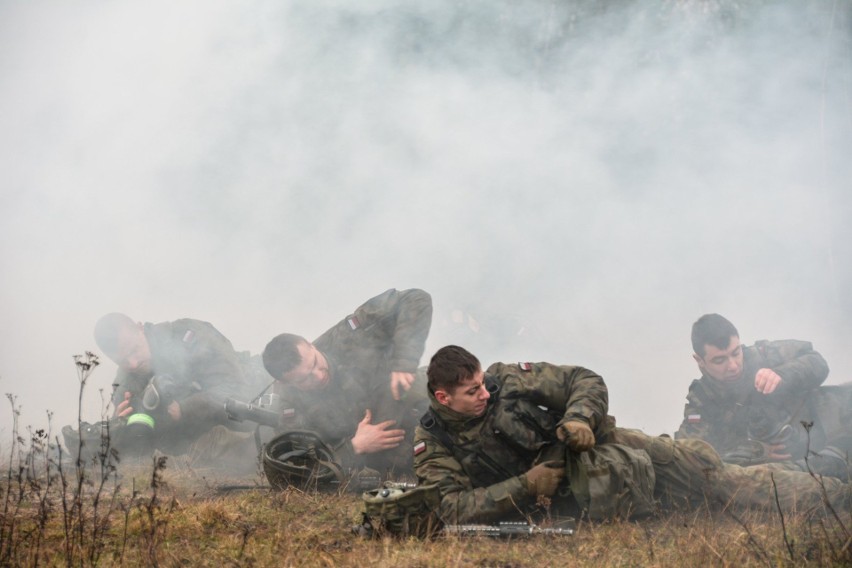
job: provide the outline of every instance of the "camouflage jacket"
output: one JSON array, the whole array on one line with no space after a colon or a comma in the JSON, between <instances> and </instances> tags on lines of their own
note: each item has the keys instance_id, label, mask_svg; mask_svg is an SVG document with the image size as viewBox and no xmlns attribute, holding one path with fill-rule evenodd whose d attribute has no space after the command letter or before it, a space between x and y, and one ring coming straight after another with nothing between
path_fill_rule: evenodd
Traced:
<instances>
[{"instance_id":1,"label":"camouflage jacket","mask_svg":"<svg viewBox=\"0 0 852 568\"><path fill-rule=\"evenodd\" d=\"M419 289L397 290L391 289L369 300L318 338L313 343L325 356L330 366L331 382L323 391L302 391L276 382L275 392L280 395L280 407L285 413L286 427L312 430L331 446L342 463L348 467L367 465L379 469L400 465L400 460L410 469L410 442L416 422L428 406L425 391L425 372L416 370L431 326L432 310L431 295ZM397 422L396 428L405 428L409 434L405 450L383 452L365 457L356 457L350 442L367 409L371 410L373 424L389 419ZM415 373L419 376L402 401L394 401L390 389L390 375L392 371Z\"/></svg>"},{"instance_id":2,"label":"camouflage jacket","mask_svg":"<svg viewBox=\"0 0 852 568\"><path fill-rule=\"evenodd\" d=\"M748 453L749 439L760 439L765 442L771 442L758 433L777 430L776 425L791 422L797 424L799 420L809 418L806 402L807 395L824 381L828 374L828 367L822 356L813 349L811 343L796 340L768 341L764 340L744 349L744 367L741 379L733 383L722 382L705 375L691 384L684 410L684 417L675 438L697 438L707 441L722 455L740 452ZM754 382L757 371L762 368L773 369L783 380L772 394L764 395L755 391Z\"/></svg>"},{"instance_id":3,"label":"camouflage jacket","mask_svg":"<svg viewBox=\"0 0 852 568\"><path fill-rule=\"evenodd\" d=\"M227 397L245 398L248 394L248 382L241 359L242 355L235 351L230 341L208 322L191 319L181 319L175 321L144 325L144 332L151 351L151 370L146 373L134 373L119 369L114 382L113 403L117 405L124 399L124 392L130 392L133 397L140 397L152 377L156 375L170 375L173 380L172 398L179 403L181 410L181 420L176 423L167 418L157 421L157 430L165 440L175 433L184 439L192 439L217 424L230 425L224 410L224 402ZM140 411L139 402L134 402L134 410Z\"/></svg>"},{"instance_id":4,"label":"camouflage jacket","mask_svg":"<svg viewBox=\"0 0 852 568\"><path fill-rule=\"evenodd\" d=\"M459 414L431 398L431 409L415 432L414 465L419 484L438 484L441 495L441 517L448 523L490 522L521 514L535 504L528 492L524 475L544 453L555 448L557 425L570 420L587 422L600 440L604 437L611 422L607 420L608 394L603 379L592 371L579 367L554 365L547 363L526 363L518 366L496 363L486 370L486 384L493 395L484 416L473 418Z\"/></svg>"}]
</instances>

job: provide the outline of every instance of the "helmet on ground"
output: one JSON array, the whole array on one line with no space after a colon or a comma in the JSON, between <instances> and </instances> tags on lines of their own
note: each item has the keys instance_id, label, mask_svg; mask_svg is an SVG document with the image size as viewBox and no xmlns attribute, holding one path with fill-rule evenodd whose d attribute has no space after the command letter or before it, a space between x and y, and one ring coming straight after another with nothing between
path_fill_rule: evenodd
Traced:
<instances>
[{"instance_id":1,"label":"helmet on ground","mask_svg":"<svg viewBox=\"0 0 852 568\"><path fill-rule=\"evenodd\" d=\"M276 436L265 445L262 454L263 469L270 484L277 489L283 489L292 486L302 490L315 490L336 491L344 480L343 472L333 453L317 434L307 431L290 431Z\"/></svg>"}]
</instances>

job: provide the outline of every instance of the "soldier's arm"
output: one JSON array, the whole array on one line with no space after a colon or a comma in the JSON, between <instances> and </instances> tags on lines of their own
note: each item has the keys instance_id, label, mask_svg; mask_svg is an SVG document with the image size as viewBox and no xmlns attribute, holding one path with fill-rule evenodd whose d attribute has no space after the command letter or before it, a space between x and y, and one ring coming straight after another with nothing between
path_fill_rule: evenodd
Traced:
<instances>
[{"instance_id":1,"label":"soldier's arm","mask_svg":"<svg viewBox=\"0 0 852 568\"><path fill-rule=\"evenodd\" d=\"M242 398L246 395L245 391L246 381L242 367L230 341L211 325L205 322L187 322L180 320L176 324L176 329L186 353L186 378L191 382L176 400L180 406L181 419L215 421L225 422L224 401L230 397Z\"/></svg>"},{"instance_id":2,"label":"soldier's arm","mask_svg":"<svg viewBox=\"0 0 852 568\"><path fill-rule=\"evenodd\" d=\"M125 393L130 392L132 396L139 398L142 394L150 379L150 373L143 375L138 375L130 373L119 368L112 385L113 390L111 397L111 401L114 407L114 412L118 415L118 407L125 399ZM137 412L142 409L136 408Z\"/></svg>"},{"instance_id":3,"label":"soldier's arm","mask_svg":"<svg viewBox=\"0 0 852 568\"><path fill-rule=\"evenodd\" d=\"M805 392L822 384L828 376L829 368L824 358L814 350L810 342L795 340L770 341L760 341L756 345L770 368L781 377L781 382L775 392L782 396Z\"/></svg>"},{"instance_id":4,"label":"soldier's arm","mask_svg":"<svg viewBox=\"0 0 852 568\"><path fill-rule=\"evenodd\" d=\"M414 469L420 484L437 484L441 495L440 515L444 522L450 524L479 523L488 523L519 516L522 505L530 501L530 496L523 476L516 476L486 487L475 487L451 452L418 426L415 436L415 444Z\"/></svg>"},{"instance_id":5,"label":"soldier's arm","mask_svg":"<svg viewBox=\"0 0 852 568\"><path fill-rule=\"evenodd\" d=\"M393 352L390 364L393 371L414 373L423 354L432 319L432 300L428 293L419 289L410 289L401 291L391 289L371 299L357 309L355 315L363 325L375 322L388 327L393 347Z\"/></svg>"},{"instance_id":6,"label":"soldier's arm","mask_svg":"<svg viewBox=\"0 0 852 568\"><path fill-rule=\"evenodd\" d=\"M564 411L561 422L578 421L588 424L592 430L597 432L605 424L608 410L608 392L603 378L591 370L576 366L562 366L545 363L533 363L529 369L523 369L517 365L507 365L503 363L495 363L488 368L485 374L505 377L503 391L507 393L514 389L519 389L535 404L545 406L550 409Z\"/></svg>"},{"instance_id":7,"label":"soldier's arm","mask_svg":"<svg viewBox=\"0 0 852 568\"><path fill-rule=\"evenodd\" d=\"M679 428L675 434L675 439L694 438L704 440L714 445L713 435L712 437L713 426L711 418L704 410L705 406L701 396L698 381L693 381L687 396L687 401L684 407L683 420Z\"/></svg>"}]
</instances>

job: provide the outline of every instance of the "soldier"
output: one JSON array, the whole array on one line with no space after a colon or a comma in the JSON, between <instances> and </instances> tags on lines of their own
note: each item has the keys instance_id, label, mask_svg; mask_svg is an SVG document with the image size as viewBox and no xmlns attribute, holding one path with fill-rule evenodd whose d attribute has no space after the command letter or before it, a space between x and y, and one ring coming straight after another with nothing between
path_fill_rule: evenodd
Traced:
<instances>
[{"instance_id":1,"label":"soldier","mask_svg":"<svg viewBox=\"0 0 852 568\"><path fill-rule=\"evenodd\" d=\"M446 346L434 354L428 369L428 385L431 404L415 434L414 465L419 484L438 485L441 498L440 514L445 523L491 522L535 514L539 505L546 504L551 512L586 515L593 520L641 516L653 512L658 504L695 506L706 502L744 506L774 506L774 483L778 488L778 500L783 508L815 507L824 503L819 482L806 473L724 465L708 443L698 440L674 441L665 436L653 437L636 430L617 428L608 413L608 394L602 378L586 368L543 363L511 365L495 363L484 374L476 357L459 346ZM837 507L849 507L850 488L836 479L824 479L826 501Z\"/></svg>"},{"instance_id":2,"label":"soldier","mask_svg":"<svg viewBox=\"0 0 852 568\"><path fill-rule=\"evenodd\" d=\"M706 314L697 320L692 327L693 356L703 376L691 383L682 423L676 434L676 439L695 438L707 441L719 452L724 461L744 465L777 463L779 467L802 470L812 469L824 474L847 478L844 448L848 448L848 426L823 428L823 419L842 411L848 415L852 410L847 404L852 396L852 386L820 387L829 372L827 363L809 342L794 340L770 341L762 340L749 347L741 345L738 331L730 321L718 314ZM815 424L808 432L802 422ZM803 460L809 449L808 464Z\"/></svg>"},{"instance_id":3,"label":"soldier","mask_svg":"<svg viewBox=\"0 0 852 568\"><path fill-rule=\"evenodd\" d=\"M113 394L116 416L126 419L128 425L149 430L151 445L172 455L188 452L193 442L217 428L233 427L237 424L228 419L223 406L227 397L249 398L262 378L260 372L248 365L248 353L237 353L228 339L209 323L192 319L181 319L171 322L141 324L120 313L110 313L99 319L94 332L96 342L105 355L118 365Z\"/></svg>"},{"instance_id":4,"label":"soldier","mask_svg":"<svg viewBox=\"0 0 852 568\"><path fill-rule=\"evenodd\" d=\"M337 457L346 468L368 467L384 472L390 469L398 473L411 470L410 444L416 421L428 405L423 389L411 389L418 376L417 366L424 349L432 318L431 295L419 289L398 290L390 289L368 301L312 342L294 334L281 334L272 339L263 352L264 366L276 380L273 392L278 395L286 427L315 431L328 444L332 446Z\"/></svg>"}]
</instances>

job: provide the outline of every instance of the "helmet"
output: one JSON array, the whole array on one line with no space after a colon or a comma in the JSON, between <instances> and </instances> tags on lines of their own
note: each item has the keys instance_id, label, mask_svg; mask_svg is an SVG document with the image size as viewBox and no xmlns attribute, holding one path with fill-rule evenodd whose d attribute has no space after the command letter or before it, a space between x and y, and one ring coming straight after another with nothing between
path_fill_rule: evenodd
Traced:
<instances>
[{"instance_id":1,"label":"helmet","mask_svg":"<svg viewBox=\"0 0 852 568\"><path fill-rule=\"evenodd\" d=\"M374 536L382 536L386 534L397 536L431 537L439 532L443 525L438 514L441 499L437 485L410 486L400 483L386 482L384 487L363 493L362 498L365 504L364 520L359 533Z\"/></svg>"},{"instance_id":2,"label":"helmet","mask_svg":"<svg viewBox=\"0 0 852 568\"><path fill-rule=\"evenodd\" d=\"M265 445L262 454L263 469L270 484L278 490L291 486L304 490L313 489L334 491L340 487L344 479L342 468L336 461L333 453L320 438L317 434L307 431L290 431L276 436Z\"/></svg>"}]
</instances>

